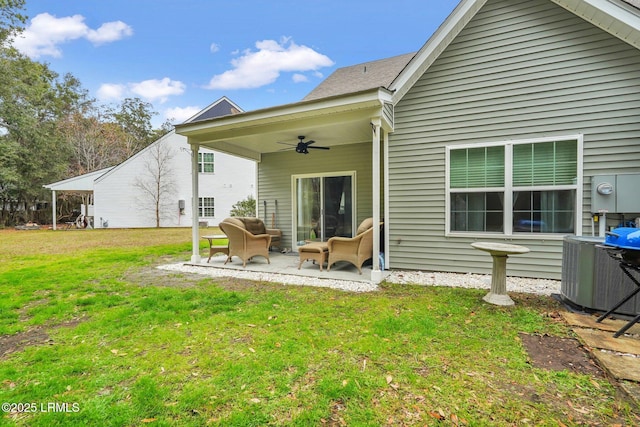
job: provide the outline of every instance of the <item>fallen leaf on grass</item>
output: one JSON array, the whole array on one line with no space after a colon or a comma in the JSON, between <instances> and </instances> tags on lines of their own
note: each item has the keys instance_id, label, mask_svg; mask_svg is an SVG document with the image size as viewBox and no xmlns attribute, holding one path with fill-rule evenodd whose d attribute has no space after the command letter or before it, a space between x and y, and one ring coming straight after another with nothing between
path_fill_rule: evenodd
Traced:
<instances>
[{"instance_id":1,"label":"fallen leaf on grass","mask_svg":"<svg viewBox=\"0 0 640 427\"><path fill-rule=\"evenodd\" d=\"M393 377L391 375L387 375L386 377L386 381L388 385L389 384L393 381Z\"/></svg>"},{"instance_id":2,"label":"fallen leaf on grass","mask_svg":"<svg viewBox=\"0 0 640 427\"><path fill-rule=\"evenodd\" d=\"M455 414L451 414L450 417L450 419L453 425L457 426L464 425L468 425L468 423L466 419L460 418Z\"/></svg>"},{"instance_id":3,"label":"fallen leaf on grass","mask_svg":"<svg viewBox=\"0 0 640 427\"><path fill-rule=\"evenodd\" d=\"M444 414L440 409L438 412L434 411L430 411L428 412L429 416L438 420L445 420L446 418Z\"/></svg>"},{"instance_id":4,"label":"fallen leaf on grass","mask_svg":"<svg viewBox=\"0 0 640 427\"><path fill-rule=\"evenodd\" d=\"M154 422L157 420L154 418L146 418L140 421L143 423L149 423Z\"/></svg>"}]
</instances>

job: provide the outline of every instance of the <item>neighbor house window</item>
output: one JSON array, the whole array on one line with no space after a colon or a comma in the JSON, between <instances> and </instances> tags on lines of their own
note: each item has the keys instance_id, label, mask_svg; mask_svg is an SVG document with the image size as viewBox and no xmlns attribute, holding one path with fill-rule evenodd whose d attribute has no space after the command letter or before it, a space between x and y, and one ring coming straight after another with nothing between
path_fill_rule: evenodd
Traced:
<instances>
[{"instance_id":1,"label":"neighbor house window","mask_svg":"<svg viewBox=\"0 0 640 427\"><path fill-rule=\"evenodd\" d=\"M198 153L198 171L202 173L214 173L214 153Z\"/></svg>"},{"instance_id":2,"label":"neighbor house window","mask_svg":"<svg viewBox=\"0 0 640 427\"><path fill-rule=\"evenodd\" d=\"M199 217L215 217L214 204L214 197L200 197L199 200Z\"/></svg>"},{"instance_id":3,"label":"neighbor house window","mask_svg":"<svg viewBox=\"0 0 640 427\"><path fill-rule=\"evenodd\" d=\"M510 235L521 233L574 233L576 225L576 211L578 204L578 181L580 174L579 155L581 141L579 137L567 139L551 139L447 148L449 232L477 232L498 233Z\"/></svg>"}]
</instances>

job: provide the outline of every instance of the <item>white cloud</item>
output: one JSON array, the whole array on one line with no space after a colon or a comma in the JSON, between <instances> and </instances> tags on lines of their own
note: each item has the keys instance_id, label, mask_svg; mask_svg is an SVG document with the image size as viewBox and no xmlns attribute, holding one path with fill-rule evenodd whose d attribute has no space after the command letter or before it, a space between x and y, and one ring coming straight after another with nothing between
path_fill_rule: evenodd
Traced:
<instances>
[{"instance_id":1,"label":"white cloud","mask_svg":"<svg viewBox=\"0 0 640 427\"><path fill-rule=\"evenodd\" d=\"M219 51L220 50L220 46L216 43L211 43L210 47L210 51L211 53L215 53Z\"/></svg>"},{"instance_id":2,"label":"white cloud","mask_svg":"<svg viewBox=\"0 0 640 427\"><path fill-rule=\"evenodd\" d=\"M101 85L97 92L98 98L102 100L117 100L121 99L125 97L126 89L126 85L116 84L111 84L107 83Z\"/></svg>"},{"instance_id":3,"label":"white cloud","mask_svg":"<svg viewBox=\"0 0 640 427\"><path fill-rule=\"evenodd\" d=\"M335 63L329 58L304 45L298 45L288 39L284 39L280 42L273 40L265 40L256 42L257 51L245 50L240 57L234 59L230 62L234 68L212 78L207 87L209 89L220 89L224 90L237 89L248 89L261 87L273 83L279 77L282 72L292 72L315 71L323 67L331 66Z\"/></svg>"},{"instance_id":4,"label":"white cloud","mask_svg":"<svg viewBox=\"0 0 640 427\"><path fill-rule=\"evenodd\" d=\"M133 33L133 29L122 21L115 21L102 24L97 30L89 30L86 37L91 42L96 45L107 43L119 40L127 36L131 36Z\"/></svg>"},{"instance_id":5,"label":"white cloud","mask_svg":"<svg viewBox=\"0 0 640 427\"><path fill-rule=\"evenodd\" d=\"M137 83L130 83L129 87L132 93L148 100L163 103L167 100L168 96L177 95L181 95L185 90L185 84L179 81L175 81L166 77L160 80L155 79L147 80Z\"/></svg>"},{"instance_id":6,"label":"white cloud","mask_svg":"<svg viewBox=\"0 0 640 427\"><path fill-rule=\"evenodd\" d=\"M303 74L298 73L294 73L292 77L293 82L296 83L308 82L308 78Z\"/></svg>"},{"instance_id":7,"label":"white cloud","mask_svg":"<svg viewBox=\"0 0 640 427\"><path fill-rule=\"evenodd\" d=\"M192 117L196 114L202 110L202 108L195 106L188 106L186 107L180 107L170 108L165 110L164 115L165 119L170 121L175 124L182 123L186 120Z\"/></svg>"},{"instance_id":8,"label":"white cloud","mask_svg":"<svg viewBox=\"0 0 640 427\"><path fill-rule=\"evenodd\" d=\"M76 15L59 18L47 13L42 13L34 17L22 33L14 41L14 47L31 58L37 58L43 56L61 57L62 51L59 45L75 40L85 38L95 45L116 41L133 34L132 28L123 22L119 21L104 23L96 30L89 28L84 22L84 16Z\"/></svg>"},{"instance_id":9,"label":"white cloud","mask_svg":"<svg viewBox=\"0 0 640 427\"><path fill-rule=\"evenodd\" d=\"M102 100L117 100L122 99L128 96L136 96L152 102L155 101L162 103L166 102L169 96L180 95L184 93L186 85L183 83L166 77L162 79L153 79L125 84L116 84L106 83L101 85L97 93L98 98Z\"/></svg>"}]
</instances>

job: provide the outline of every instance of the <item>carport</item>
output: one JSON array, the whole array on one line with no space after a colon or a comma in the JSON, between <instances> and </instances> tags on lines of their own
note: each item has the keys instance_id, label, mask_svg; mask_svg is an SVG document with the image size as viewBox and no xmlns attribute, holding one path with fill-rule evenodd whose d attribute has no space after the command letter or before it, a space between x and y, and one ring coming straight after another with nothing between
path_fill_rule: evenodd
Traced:
<instances>
[{"instance_id":1,"label":"carport","mask_svg":"<svg viewBox=\"0 0 640 427\"><path fill-rule=\"evenodd\" d=\"M59 192L65 192L74 193L82 196L84 213L85 215L90 216L90 206L93 206L94 181L105 173L113 169L110 167L53 183L42 186L52 191L52 210L53 230L57 230L57 198Z\"/></svg>"}]
</instances>

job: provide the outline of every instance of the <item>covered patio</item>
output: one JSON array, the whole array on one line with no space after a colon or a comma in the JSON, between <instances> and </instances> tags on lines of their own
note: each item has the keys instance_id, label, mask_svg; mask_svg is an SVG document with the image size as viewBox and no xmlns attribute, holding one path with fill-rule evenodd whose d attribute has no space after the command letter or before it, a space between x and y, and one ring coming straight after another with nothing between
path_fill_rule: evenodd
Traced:
<instances>
[{"instance_id":1,"label":"covered patio","mask_svg":"<svg viewBox=\"0 0 640 427\"><path fill-rule=\"evenodd\" d=\"M284 268L298 274L325 275L329 278L341 276L340 267L320 273L318 267L297 269L297 249L301 240L296 232L296 217L293 212L297 202L293 181L306 173L341 173L356 176L370 188L354 185L354 201L364 193L370 206L354 206L349 231L355 230L362 219L372 216L374 224L379 224L388 213L381 210L389 206L384 199L389 192L383 191L385 184L388 135L393 129L393 111L390 92L380 86L370 90L318 99L180 125L176 127L178 133L187 136L193 152L192 163L193 213L198 214L198 150L203 147L254 160L258 163L257 198L258 216L261 217L261 206L273 197L284 207L279 219L285 245L295 256L273 257L290 263L285 266L279 262L269 266L258 260L246 268L261 268L279 272ZM349 274L349 280L366 280L377 283L383 280L385 265L380 264L378 254L381 250L380 228L374 225L372 266L361 274ZM316 150L309 154L297 152L282 142L295 143L302 134L332 151ZM199 228L195 226L192 233L192 264L199 265L202 260L199 250ZM366 161L366 167L359 170L354 166L335 166L338 162L353 161L362 165ZM356 144L364 149L355 151L357 155L343 153ZM271 177L280 174L279 184L274 184ZM263 214L262 219L266 222L271 220ZM363 178L363 172L371 175ZM197 216L192 223L197 224Z\"/></svg>"}]
</instances>

